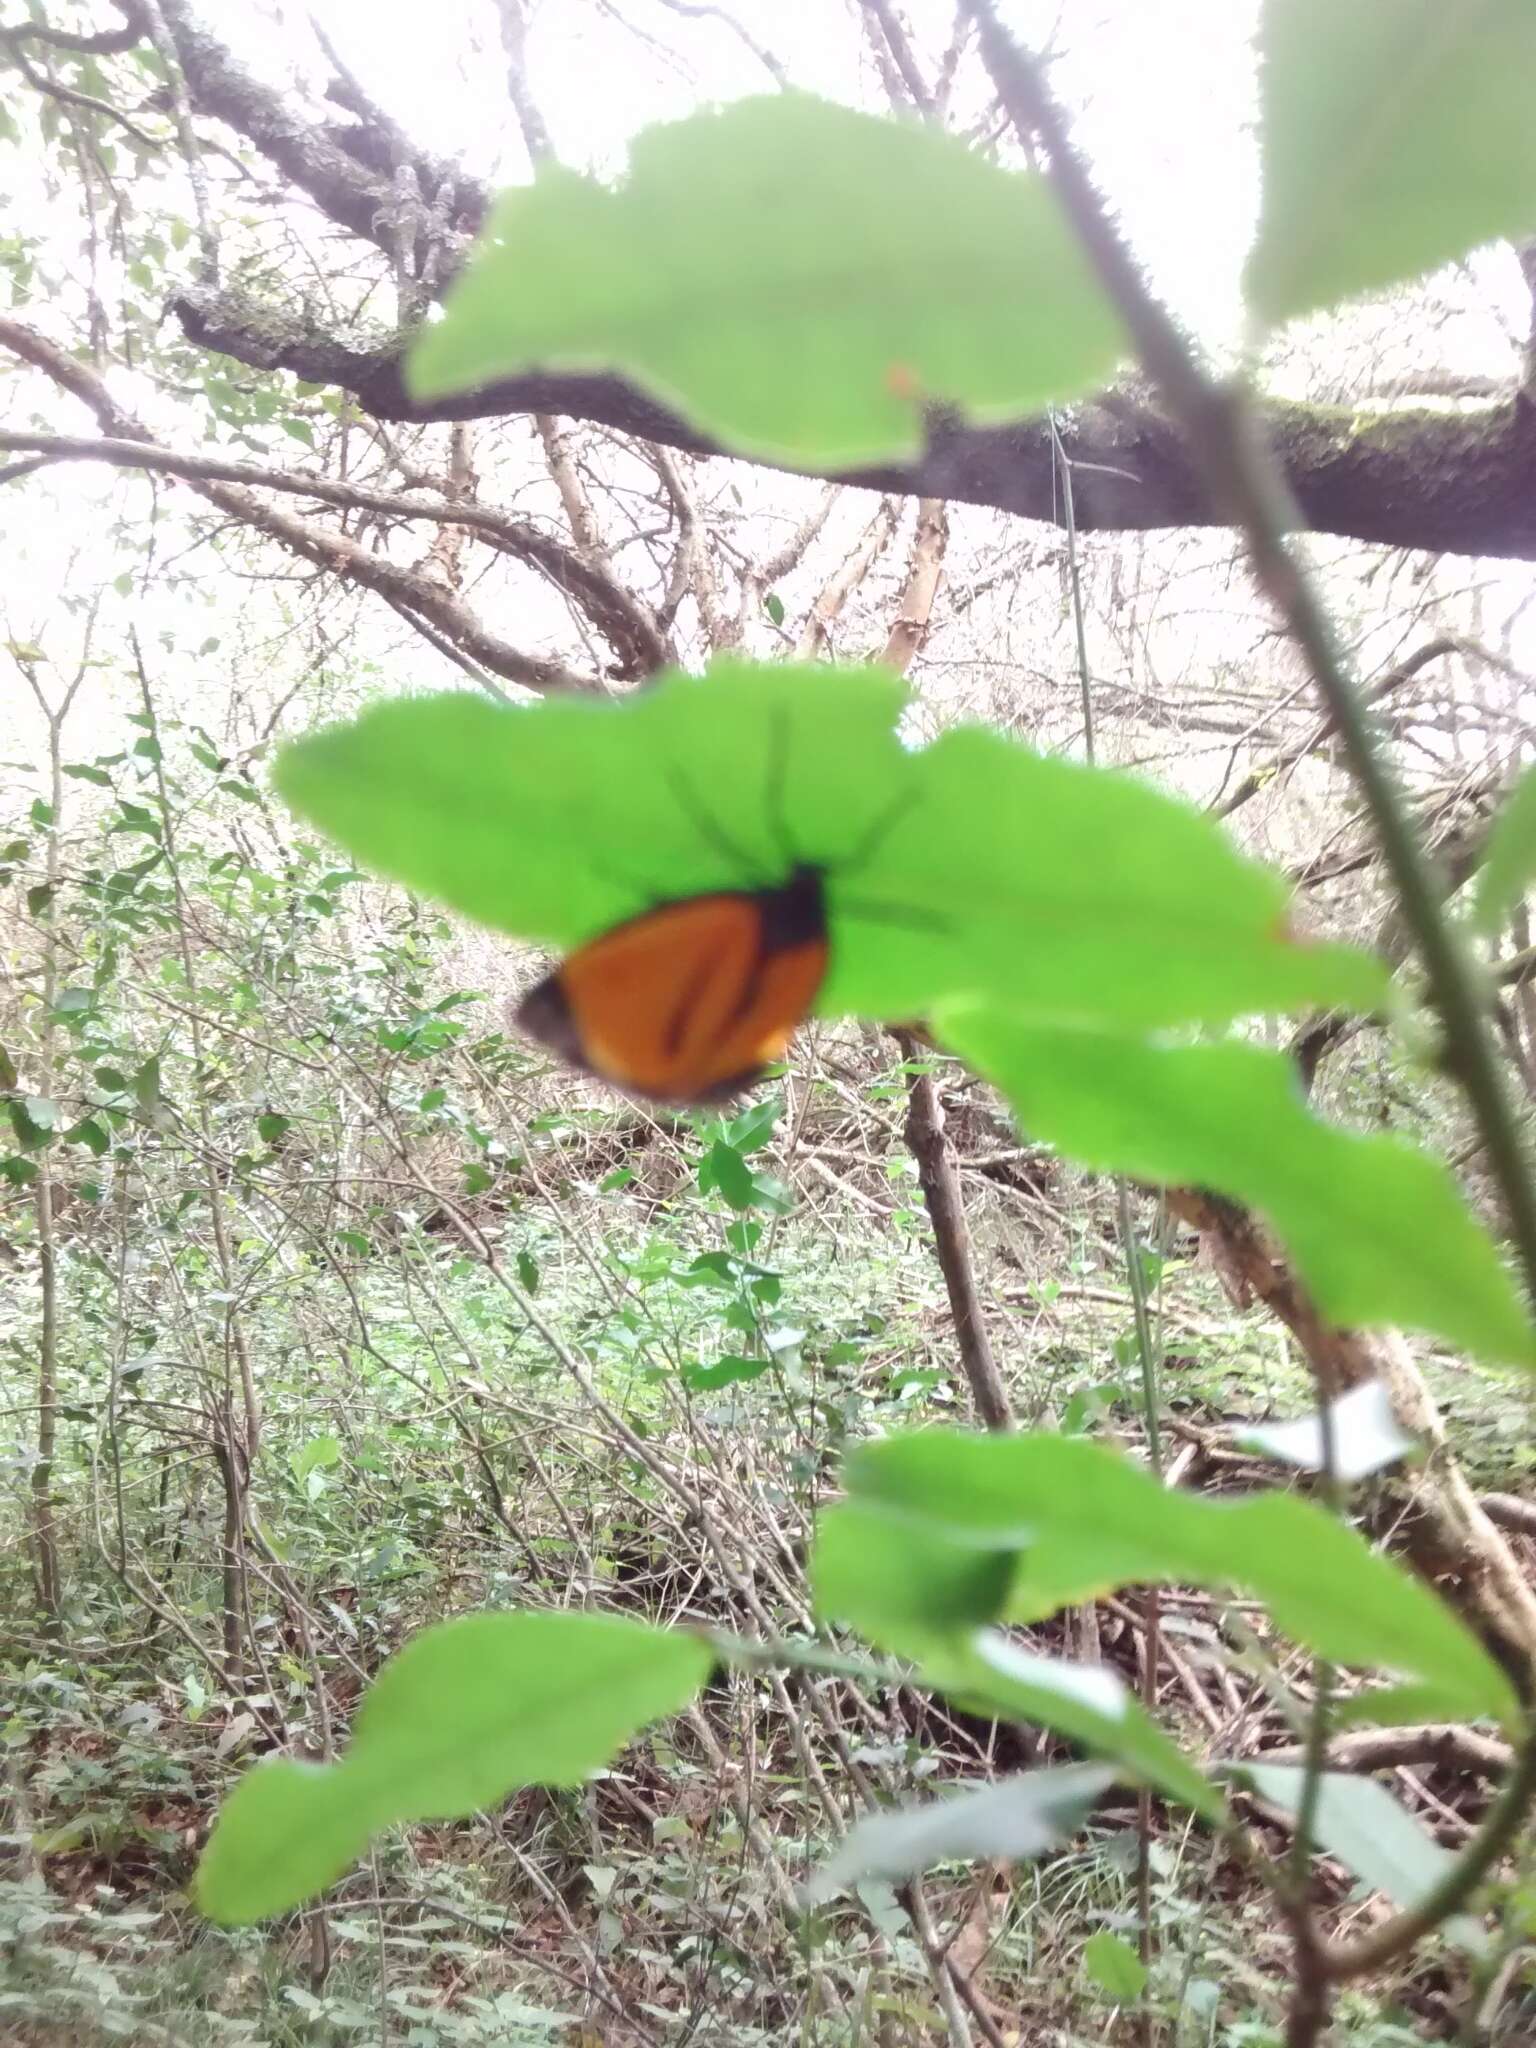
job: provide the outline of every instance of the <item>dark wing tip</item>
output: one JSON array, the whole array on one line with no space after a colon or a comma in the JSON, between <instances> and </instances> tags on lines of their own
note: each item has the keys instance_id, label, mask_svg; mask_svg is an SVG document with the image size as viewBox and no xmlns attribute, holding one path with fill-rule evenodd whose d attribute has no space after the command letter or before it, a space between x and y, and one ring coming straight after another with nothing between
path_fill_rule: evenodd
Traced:
<instances>
[{"instance_id":1,"label":"dark wing tip","mask_svg":"<svg viewBox=\"0 0 1536 2048\"><path fill-rule=\"evenodd\" d=\"M579 1070L592 1071L558 971L537 984L515 1008L513 1020L518 1029Z\"/></svg>"}]
</instances>

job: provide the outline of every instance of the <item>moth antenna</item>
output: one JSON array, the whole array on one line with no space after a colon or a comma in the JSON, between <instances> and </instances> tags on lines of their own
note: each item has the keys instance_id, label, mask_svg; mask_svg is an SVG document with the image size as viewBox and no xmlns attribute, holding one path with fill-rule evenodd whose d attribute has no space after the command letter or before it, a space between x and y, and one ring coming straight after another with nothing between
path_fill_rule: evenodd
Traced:
<instances>
[{"instance_id":1,"label":"moth antenna","mask_svg":"<svg viewBox=\"0 0 1536 2048\"><path fill-rule=\"evenodd\" d=\"M747 878L754 877L758 871L757 862L724 831L710 814L697 800L691 787L682 773L674 764L668 763L666 773L669 788L698 836L713 851L721 855Z\"/></svg>"},{"instance_id":2,"label":"moth antenna","mask_svg":"<svg viewBox=\"0 0 1536 2048\"><path fill-rule=\"evenodd\" d=\"M921 792L910 787L896 793L891 802L879 812L852 849L835 863L835 872L855 872L869 860L902 817L921 800Z\"/></svg>"}]
</instances>

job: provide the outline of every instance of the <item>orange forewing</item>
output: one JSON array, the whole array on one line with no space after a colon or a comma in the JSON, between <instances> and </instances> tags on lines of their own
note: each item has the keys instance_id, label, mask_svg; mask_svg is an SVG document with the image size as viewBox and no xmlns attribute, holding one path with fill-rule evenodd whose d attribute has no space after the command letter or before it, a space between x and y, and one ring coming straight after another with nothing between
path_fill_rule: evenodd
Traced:
<instances>
[{"instance_id":1,"label":"orange forewing","mask_svg":"<svg viewBox=\"0 0 1536 2048\"><path fill-rule=\"evenodd\" d=\"M714 893L663 904L606 932L576 951L525 999L518 1012L519 1025L572 1063L634 1094L674 1103L726 1098L752 1082L765 1065L783 1056L793 1032L811 1007L826 971L827 947L820 875L802 868L779 889Z\"/></svg>"}]
</instances>

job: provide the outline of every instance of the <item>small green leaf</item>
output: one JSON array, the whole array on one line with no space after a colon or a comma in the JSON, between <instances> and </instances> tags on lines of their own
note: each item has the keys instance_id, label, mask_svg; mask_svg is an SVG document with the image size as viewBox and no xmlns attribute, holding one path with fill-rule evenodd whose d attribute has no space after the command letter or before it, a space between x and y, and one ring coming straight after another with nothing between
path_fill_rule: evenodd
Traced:
<instances>
[{"instance_id":1,"label":"small green leaf","mask_svg":"<svg viewBox=\"0 0 1536 2048\"><path fill-rule=\"evenodd\" d=\"M107 1131L97 1119L88 1117L78 1122L63 1134L66 1142L83 1144L95 1157L102 1157L110 1148L110 1139Z\"/></svg>"},{"instance_id":2,"label":"small green leaf","mask_svg":"<svg viewBox=\"0 0 1536 2048\"><path fill-rule=\"evenodd\" d=\"M6 1106L17 1143L24 1152L44 1149L50 1142L57 1123L57 1106L50 1098L33 1095L16 1095L9 1098Z\"/></svg>"},{"instance_id":3,"label":"small green leaf","mask_svg":"<svg viewBox=\"0 0 1536 2048\"><path fill-rule=\"evenodd\" d=\"M1425 1898L1455 1865L1456 1857L1433 1839L1380 1782L1365 1777L1327 1771L1321 1777L1313 1825L1313 1839L1373 1889L1382 1891L1400 1907L1412 1907ZM1267 1765L1260 1759L1231 1766L1230 1773L1294 1819L1298 1812L1305 1773L1300 1766Z\"/></svg>"},{"instance_id":4,"label":"small green leaf","mask_svg":"<svg viewBox=\"0 0 1536 2048\"><path fill-rule=\"evenodd\" d=\"M771 1360L728 1356L709 1364L690 1365L684 1368L681 1375L685 1386L694 1391L712 1391L731 1385L755 1380L770 1369Z\"/></svg>"},{"instance_id":5,"label":"small green leaf","mask_svg":"<svg viewBox=\"0 0 1536 2048\"><path fill-rule=\"evenodd\" d=\"M516 1267L520 1283L529 1295L537 1294L541 1281L541 1274L538 1262L528 1250L520 1250L516 1257Z\"/></svg>"},{"instance_id":6,"label":"small green leaf","mask_svg":"<svg viewBox=\"0 0 1536 2048\"><path fill-rule=\"evenodd\" d=\"M1521 775L1496 815L1472 889L1471 913L1474 926L1490 937L1498 932L1536 879L1536 765L1530 766Z\"/></svg>"},{"instance_id":7,"label":"small green leaf","mask_svg":"<svg viewBox=\"0 0 1536 2048\"><path fill-rule=\"evenodd\" d=\"M104 770L91 764L79 763L68 763L63 765L62 771L64 775L103 787L109 788L113 787L111 776Z\"/></svg>"},{"instance_id":8,"label":"small green leaf","mask_svg":"<svg viewBox=\"0 0 1536 2048\"><path fill-rule=\"evenodd\" d=\"M160 1060L158 1056L153 1056L143 1062L133 1076L132 1087L137 1106L146 1114L153 1116L161 1107L163 1102Z\"/></svg>"},{"instance_id":9,"label":"small green leaf","mask_svg":"<svg viewBox=\"0 0 1536 2048\"><path fill-rule=\"evenodd\" d=\"M293 1456L292 1465L295 1477L301 1484L316 1470L333 1466L340 1462L342 1455L340 1440L333 1434L328 1433L310 1440Z\"/></svg>"},{"instance_id":10,"label":"small green leaf","mask_svg":"<svg viewBox=\"0 0 1536 2048\"><path fill-rule=\"evenodd\" d=\"M1020 1124L1032 1138L1048 1140L1084 1165L1157 1183L1209 1187L1259 1208L1272 1220L1321 1310L1340 1327L1397 1323L1432 1332L1485 1357L1536 1366L1536 1335L1509 1273L1442 1165L1395 1136L1350 1134L1311 1115L1287 1057L1247 1043L1170 1047L1084 1031L1041 1029L996 1010L954 1004L934 1012L945 1040L1006 1092Z\"/></svg>"},{"instance_id":11,"label":"small green leaf","mask_svg":"<svg viewBox=\"0 0 1536 2048\"><path fill-rule=\"evenodd\" d=\"M850 1499L862 1509L947 1538L949 1544L1012 1554L1015 1574L1003 1617L1028 1622L1131 1582L1178 1583L1241 1589L1265 1602L1284 1631L1323 1656L1354 1666L1377 1666L1437 1688L1443 1718L1494 1717L1513 1726L1519 1714L1508 1678L1479 1642L1425 1584L1371 1549L1352 1529L1307 1500L1272 1490L1216 1501L1167 1490L1123 1455L1083 1439L1042 1434L981 1437L931 1428L861 1446L847 1460L843 1476ZM923 1551L915 1546L909 1553L914 1574L924 1569Z\"/></svg>"},{"instance_id":12,"label":"small green leaf","mask_svg":"<svg viewBox=\"0 0 1536 2048\"><path fill-rule=\"evenodd\" d=\"M291 437L312 450L315 446L315 439L313 427L309 421L296 417L285 417L279 423L283 430Z\"/></svg>"},{"instance_id":13,"label":"small green leaf","mask_svg":"<svg viewBox=\"0 0 1536 2048\"><path fill-rule=\"evenodd\" d=\"M1101 1929L1086 1940L1083 1951L1083 1968L1094 1985L1109 1998L1120 2004L1132 2003L1143 1994L1149 1973L1137 1953L1125 1940L1108 1930Z\"/></svg>"},{"instance_id":14,"label":"small green leaf","mask_svg":"<svg viewBox=\"0 0 1536 2048\"><path fill-rule=\"evenodd\" d=\"M783 599L774 592L768 592L764 599L764 609L771 622L776 626L782 626L786 614Z\"/></svg>"},{"instance_id":15,"label":"small green leaf","mask_svg":"<svg viewBox=\"0 0 1536 2048\"><path fill-rule=\"evenodd\" d=\"M340 1763L322 1768L285 1763L256 1767L223 1807L197 1873L196 1892L202 1911L223 1924L239 1924L278 1913L321 1890L343 1872L376 1829L395 1821L457 1818L497 1803L518 1784L576 1785L647 1722L681 1709L706 1680L714 1658L703 1640L613 1615L571 1613L471 1614L428 1628L383 1666L354 1719L351 1744Z\"/></svg>"},{"instance_id":16,"label":"small green leaf","mask_svg":"<svg viewBox=\"0 0 1536 2048\"><path fill-rule=\"evenodd\" d=\"M981 421L1025 416L1105 382L1128 347L1123 328L1040 174L1007 172L935 127L879 120L797 92L750 99L641 132L631 146L629 177L611 190L560 168L500 197L472 261L449 293L444 319L423 328L406 368L413 395L434 398L534 368L620 370L735 450L827 467L915 455L925 439L924 405L947 402Z\"/></svg>"},{"instance_id":17,"label":"small green leaf","mask_svg":"<svg viewBox=\"0 0 1536 2048\"><path fill-rule=\"evenodd\" d=\"M283 1136L291 1127L291 1120L280 1113L270 1111L257 1115L257 1133L265 1144L271 1145Z\"/></svg>"},{"instance_id":18,"label":"small green leaf","mask_svg":"<svg viewBox=\"0 0 1536 2048\"><path fill-rule=\"evenodd\" d=\"M1413 1454L1421 1448L1417 1440L1402 1429L1393 1410L1390 1394L1383 1381L1372 1380L1350 1390L1331 1404L1333 1475L1343 1482L1353 1482ZM1292 1421L1258 1425L1239 1425L1236 1434L1239 1443L1290 1464L1319 1472L1326 1464L1322 1419L1315 1413Z\"/></svg>"},{"instance_id":19,"label":"small green leaf","mask_svg":"<svg viewBox=\"0 0 1536 2048\"><path fill-rule=\"evenodd\" d=\"M719 1191L733 1208L743 1211L751 1209L756 1202L758 1190L757 1178L738 1150L722 1140L717 1140L699 1164L698 1181L701 1192Z\"/></svg>"},{"instance_id":20,"label":"small green leaf","mask_svg":"<svg viewBox=\"0 0 1536 2048\"><path fill-rule=\"evenodd\" d=\"M1001 1857L1019 1861L1043 1855L1079 1828L1096 1800L1114 1783L1114 1772L1094 1765L1074 1765L1023 1774L859 1821L806 1889L812 1903L821 1903L857 1880L870 1878L896 1881L940 1861Z\"/></svg>"},{"instance_id":21,"label":"small green leaf","mask_svg":"<svg viewBox=\"0 0 1536 2048\"><path fill-rule=\"evenodd\" d=\"M1266 320L1283 320L1423 273L1483 243L1536 229L1536 125L1531 121L1529 87L1536 74L1536 10L1525 0L1299 0L1265 0L1261 26L1261 219L1244 282L1249 303Z\"/></svg>"}]
</instances>

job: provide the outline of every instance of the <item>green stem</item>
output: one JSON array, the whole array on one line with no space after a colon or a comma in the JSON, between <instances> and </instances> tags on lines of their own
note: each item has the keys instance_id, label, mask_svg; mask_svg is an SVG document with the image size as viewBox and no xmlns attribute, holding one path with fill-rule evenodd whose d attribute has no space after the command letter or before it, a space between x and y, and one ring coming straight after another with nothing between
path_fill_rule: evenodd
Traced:
<instances>
[{"instance_id":1,"label":"green stem","mask_svg":"<svg viewBox=\"0 0 1536 2048\"><path fill-rule=\"evenodd\" d=\"M1099 198L1036 65L1018 49L996 19L991 0L962 0L978 29L982 55L1020 141L1045 144L1054 187L1085 251L1125 323L1142 362L1188 440L1189 450L1216 507L1243 532L1256 576L1301 651L1373 821L1385 863L1426 968L1429 992L1446 1037L1446 1064L1460 1082L1499 1191L1529 1298L1536 1302L1536 1195L1488 1019L1484 977L1456 927L1444 914L1442 889L1320 597L1286 538L1305 523L1271 454L1260 439L1244 392L1206 376L1191 345L1151 291ZM1513 1840L1536 1794L1536 1729L1533 1723L1500 1796L1444 1881L1423 1901L1350 1947L1323 1950L1318 1957L1326 1978L1335 1981L1374 1969L1406 1949L1464 1902Z\"/></svg>"}]
</instances>

